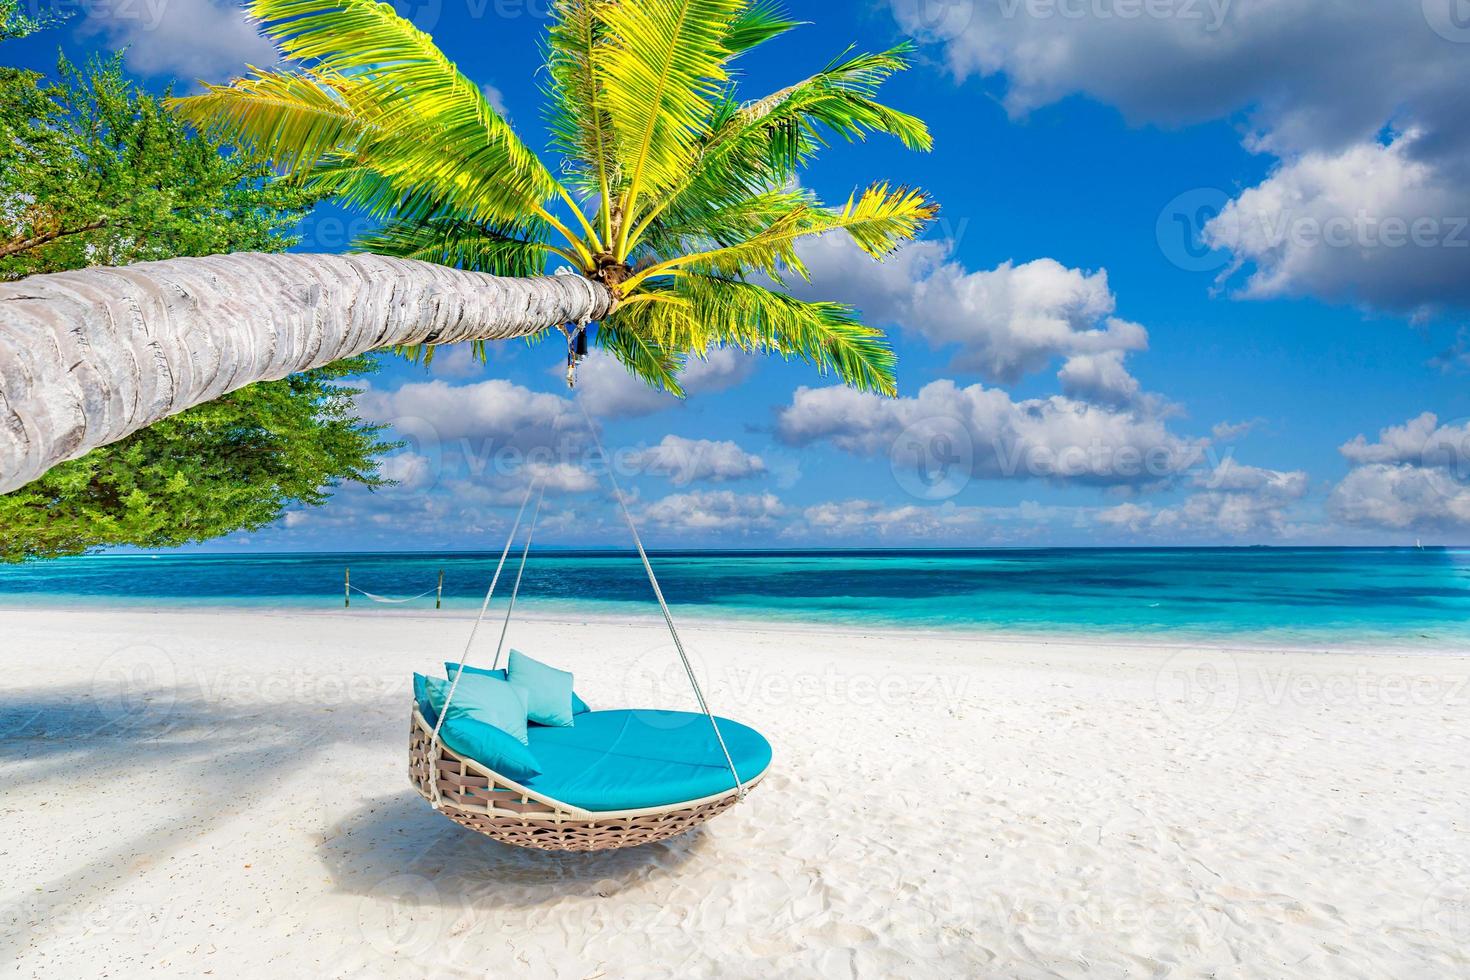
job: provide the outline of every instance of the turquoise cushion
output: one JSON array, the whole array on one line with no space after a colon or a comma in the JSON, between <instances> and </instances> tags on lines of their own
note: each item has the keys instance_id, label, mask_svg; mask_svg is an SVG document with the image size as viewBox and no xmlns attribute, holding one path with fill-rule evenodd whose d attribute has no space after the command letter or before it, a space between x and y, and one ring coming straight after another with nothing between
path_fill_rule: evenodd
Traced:
<instances>
[{"instance_id":1,"label":"turquoise cushion","mask_svg":"<svg viewBox=\"0 0 1470 980\"><path fill-rule=\"evenodd\" d=\"M439 737L452 750L512 779L523 782L544 770L528 744L525 692L505 680L466 673L461 678L446 711L443 707L451 681L434 678L426 679L430 703L434 710L446 713Z\"/></svg>"},{"instance_id":2,"label":"turquoise cushion","mask_svg":"<svg viewBox=\"0 0 1470 980\"><path fill-rule=\"evenodd\" d=\"M503 669L493 670L465 665L464 672L498 677L502 679L507 679L507 671ZM573 715L585 713L592 709L573 691L571 697ZM458 662L445 662L446 675L452 679L458 666Z\"/></svg>"},{"instance_id":3,"label":"turquoise cushion","mask_svg":"<svg viewBox=\"0 0 1470 980\"><path fill-rule=\"evenodd\" d=\"M707 716L701 713L641 710L592 711L579 717L574 727L534 727L529 730L530 746L542 766L541 774L523 784L558 801L595 812L665 806L712 796L733 788L734 783ZM742 779L747 782L764 773L773 755L767 739L749 727L720 717L718 725Z\"/></svg>"},{"instance_id":4,"label":"turquoise cushion","mask_svg":"<svg viewBox=\"0 0 1470 980\"><path fill-rule=\"evenodd\" d=\"M572 695L573 675L543 663L512 648L508 657L507 677L510 684L526 689L529 719L538 723L551 726L571 726L573 722Z\"/></svg>"},{"instance_id":5,"label":"turquoise cushion","mask_svg":"<svg viewBox=\"0 0 1470 980\"><path fill-rule=\"evenodd\" d=\"M438 714L430 703L428 691L428 680L423 674L413 673L413 687L415 700L419 711L427 723L431 726L437 722Z\"/></svg>"}]
</instances>

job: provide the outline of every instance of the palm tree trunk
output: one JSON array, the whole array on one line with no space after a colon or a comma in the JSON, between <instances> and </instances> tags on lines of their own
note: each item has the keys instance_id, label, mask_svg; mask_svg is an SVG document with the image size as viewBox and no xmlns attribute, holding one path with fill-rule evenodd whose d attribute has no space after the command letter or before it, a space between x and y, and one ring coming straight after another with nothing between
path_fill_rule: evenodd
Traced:
<instances>
[{"instance_id":1,"label":"palm tree trunk","mask_svg":"<svg viewBox=\"0 0 1470 980\"><path fill-rule=\"evenodd\" d=\"M54 465L121 438L160 419L257 381L275 379L350 356L393 345L516 338L564 323L597 320L610 312L614 299L606 287L578 275L507 279L417 261L369 255L241 253L40 275L0 285L0 494L22 486Z\"/></svg>"}]
</instances>

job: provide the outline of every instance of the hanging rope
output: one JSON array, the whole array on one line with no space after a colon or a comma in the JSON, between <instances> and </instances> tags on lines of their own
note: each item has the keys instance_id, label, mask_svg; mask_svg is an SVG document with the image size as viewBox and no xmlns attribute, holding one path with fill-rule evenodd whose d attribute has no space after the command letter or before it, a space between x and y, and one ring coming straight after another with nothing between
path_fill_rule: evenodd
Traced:
<instances>
[{"instance_id":1,"label":"hanging rope","mask_svg":"<svg viewBox=\"0 0 1470 980\"><path fill-rule=\"evenodd\" d=\"M595 426L583 403L579 393L575 399L602 459L607 467L609 480L625 521L633 537L636 548L700 708L706 715L733 777L739 801L744 799L746 791L715 718L710 710L678 633L669 609L613 471L612 461L603 446Z\"/></svg>"},{"instance_id":2,"label":"hanging rope","mask_svg":"<svg viewBox=\"0 0 1470 980\"><path fill-rule=\"evenodd\" d=\"M538 480L529 484L511 528L491 582L473 625L463 653L457 666L448 691L431 734L430 758L437 756L438 736L447 715L449 706L461 677L476 634L487 610L531 494L542 482ZM437 810L439 803L437 778L429 780L435 798L430 802Z\"/></svg>"},{"instance_id":3,"label":"hanging rope","mask_svg":"<svg viewBox=\"0 0 1470 980\"><path fill-rule=\"evenodd\" d=\"M535 531L539 514L544 497L544 485L543 487L533 513L515 580L505 615L492 669L498 669L499 664L507 633L508 627L518 594L529 551Z\"/></svg>"}]
</instances>

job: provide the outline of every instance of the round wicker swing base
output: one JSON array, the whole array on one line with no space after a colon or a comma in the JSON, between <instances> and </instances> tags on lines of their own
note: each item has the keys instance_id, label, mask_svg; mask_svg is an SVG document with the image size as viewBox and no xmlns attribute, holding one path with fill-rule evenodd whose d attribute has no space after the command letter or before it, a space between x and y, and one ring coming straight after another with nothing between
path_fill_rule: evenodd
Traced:
<instances>
[{"instance_id":1,"label":"round wicker swing base","mask_svg":"<svg viewBox=\"0 0 1470 980\"><path fill-rule=\"evenodd\" d=\"M437 802L439 811L458 824L506 844L557 851L594 851L636 846L680 835L733 806L739 798L734 788L724 795L662 809L601 814L573 809L532 792L438 742L437 751L431 758L432 729L414 706L410 737L410 778L418 793L432 803ZM747 790L760 780L746 782Z\"/></svg>"}]
</instances>

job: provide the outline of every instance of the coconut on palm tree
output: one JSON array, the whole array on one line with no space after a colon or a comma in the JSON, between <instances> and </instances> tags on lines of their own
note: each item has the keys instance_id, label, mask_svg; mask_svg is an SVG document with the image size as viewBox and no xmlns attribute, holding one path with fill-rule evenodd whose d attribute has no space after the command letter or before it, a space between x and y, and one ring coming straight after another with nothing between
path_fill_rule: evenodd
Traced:
<instances>
[{"instance_id":1,"label":"coconut on palm tree","mask_svg":"<svg viewBox=\"0 0 1470 980\"><path fill-rule=\"evenodd\" d=\"M174 103L183 116L266 157L293 180L382 220L353 255L226 255L39 276L0 287L0 492L23 484L56 463L236 388L384 346L427 357L435 344L538 336L597 324L594 341L644 380L678 394L682 364L720 345L799 358L862 389L894 393L893 352L847 305L797 300L782 288L786 277L804 275L797 244L836 231L878 259L916 235L937 208L919 191L878 182L831 207L797 184L796 175L827 141L887 132L916 150L931 145L923 122L876 101L879 85L906 65L904 47L876 54L845 54L808 78L754 101L742 101L729 74L733 59L795 26L766 0L556 0L547 40L549 122L558 165L548 167L426 35L376 0L255 0L251 11L284 54L287 68L264 70Z\"/></svg>"}]
</instances>

